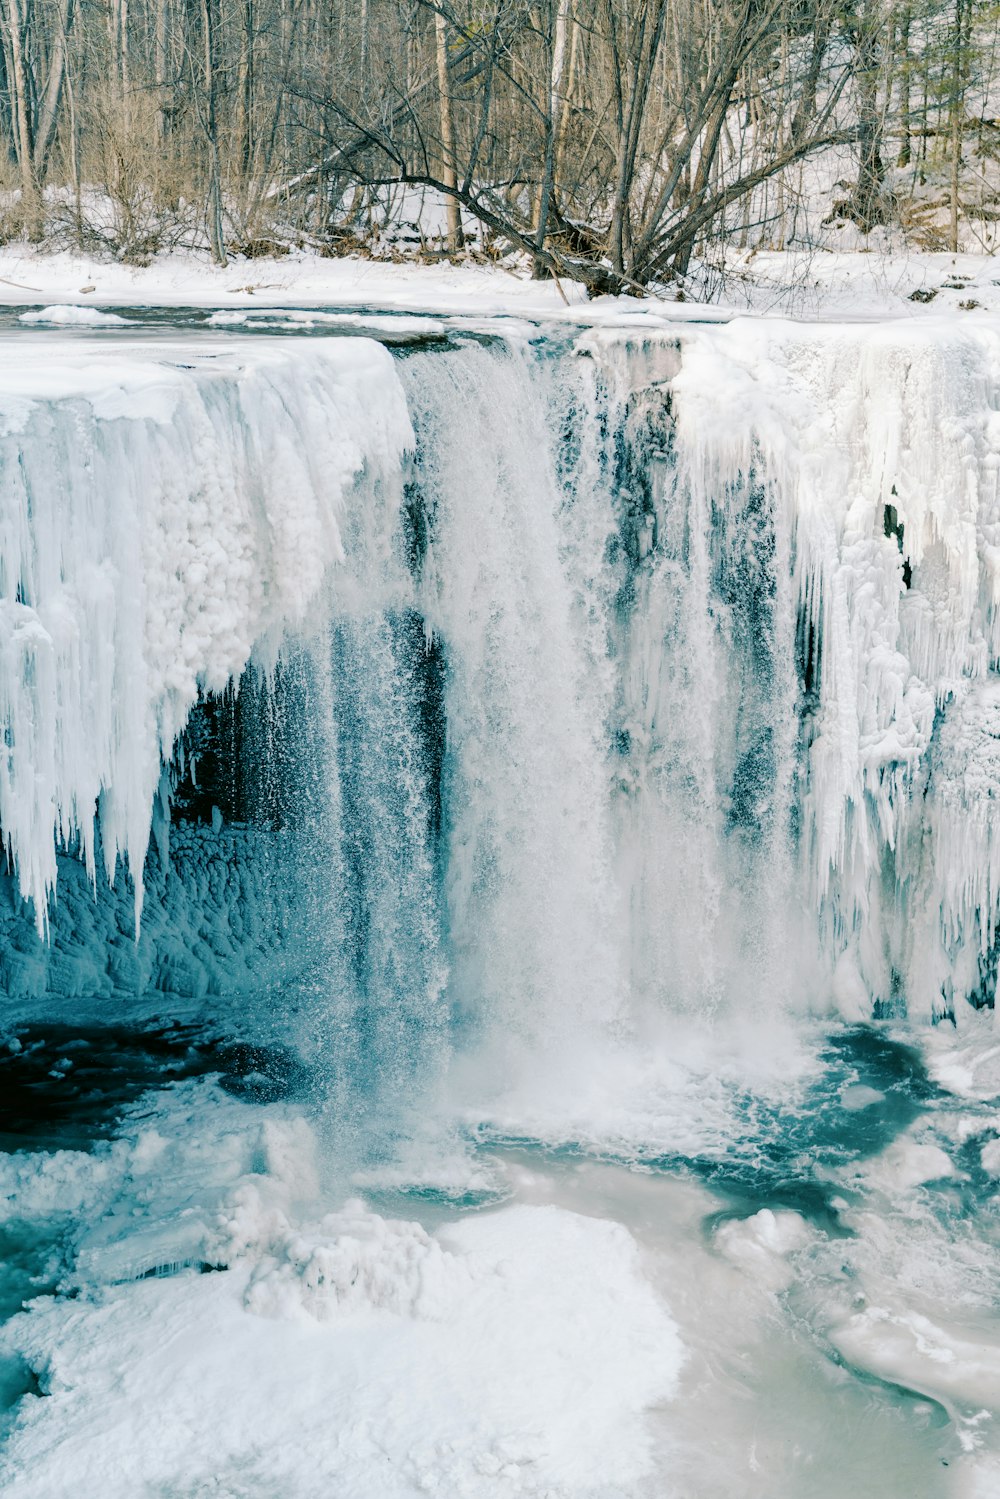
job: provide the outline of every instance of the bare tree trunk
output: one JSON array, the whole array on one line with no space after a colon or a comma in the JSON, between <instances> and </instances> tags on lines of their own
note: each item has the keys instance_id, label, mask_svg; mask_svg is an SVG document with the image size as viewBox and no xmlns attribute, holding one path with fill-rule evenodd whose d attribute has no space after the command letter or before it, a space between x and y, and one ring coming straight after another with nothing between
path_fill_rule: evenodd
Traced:
<instances>
[{"instance_id":1,"label":"bare tree trunk","mask_svg":"<svg viewBox=\"0 0 1000 1499\"><path fill-rule=\"evenodd\" d=\"M889 209L884 190L884 165L882 155L882 122L878 107L878 92L882 57L881 24L877 0L866 0L855 25L853 38L856 60L858 159L858 180L846 210L864 233L888 221Z\"/></svg>"},{"instance_id":2,"label":"bare tree trunk","mask_svg":"<svg viewBox=\"0 0 1000 1499\"><path fill-rule=\"evenodd\" d=\"M558 193L562 164L565 156L568 131L572 110L572 103L578 72L578 58L581 45L580 36L580 27L574 22L571 7L568 22L570 36L569 59L567 67L565 87L562 92L562 99L558 132L557 130L553 174L553 190Z\"/></svg>"},{"instance_id":3,"label":"bare tree trunk","mask_svg":"<svg viewBox=\"0 0 1000 1499\"><path fill-rule=\"evenodd\" d=\"M119 0L120 48L121 83L122 98L127 110L130 105L131 88L130 75L128 0Z\"/></svg>"},{"instance_id":4,"label":"bare tree trunk","mask_svg":"<svg viewBox=\"0 0 1000 1499\"><path fill-rule=\"evenodd\" d=\"M910 45L911 8L907 2L901 7L898 36L898 51L900 74L900 106L901 128L900 149L896 164L901 168L909 167L911 158L911 124L910 120L911 106Z\"/></svg>"},{"instance_id":5,"label":"bare tree trunk","mask_svg":"<svg viewBox=\"0 0 1000 1499\"><path fill-rule=\"evenodd\" d=\"M217 265L226 266L227 260L222 219L221 175L216 122L216 90L215 35L213 0L202 0L202 18L204 53L205 125L209 151L209 176L207 214L207 225L212 259Z\"/></svg>"},{"instance_id":6,"label":"bare tree trunk","mask_svg":"<svg viewBox=\"0 0 1000 1499\"><path fill-rule=\"evenodd\" d=\"M168 133L168 96L167 73L168 47L168 0L157 0L156 6L154 52L154 82L157 104L155 129L157 145L162 152Z\"/></svg>"},{"instance_id":7,"label":"bare tree trunk","mask_svg":"<svg viewBox=\"0 0 1000 1499\"><path fill-rule=\"evenodd\" d=\"M551 60L549 86L549 103L546 140L546 147L537 217L536 248L539 253L534 261L534 276L539 277L547 270L539 255L544 250L550 203L553 187L556 144L559 132L562 106L562 87L570 0L556 0L556 11Z\"/></svg>"},{"instance_id":8,"label":"bare tree trunk","mask_svg":"<svg viewBox=\"0 0 1000 1499\"><path fill-rule=\"evenodd\" d=\"M72 185L74 193L74 223L77 248L83 250L83 227L82 194L80 170L80 143L79 128L71 69L67 65L66 74L66 94L68 105L70 139L69 146L69 157Z\"/></svg>"},{"instance_id":9,"label":"bare tree trunk","mask_svg":"<svg viewBox=\"0 0 1000 1499\"><path fill-rule=\"evenodd\" d=\"M447 38L446 21L441 11L435 11L436 60L439 91L442 181L445 187L451 189L446 201L448 251L453 254L462 249L463 239L459 201L452 193L457 187L454 123L448 73Z\"/></svg>"},{"instance_id":10,"label":"bare tree trunk","mask_svg":"<svg viewBox=\"0 0 1000 1499\"><path fill-rule=\"evenodd\" d=\"M35 174L30 108L25 60L26 28L20 0L8 0L9 35L13 77L14 103L15 144L21 179L22 209L26 230L31 239L39 240L43 233L43 215L39 186Z\"/></svg>"},{"instance_id":11,"label":"bare tree trunk","mask_svg":"<svg viewBox=\"0 0 1000 1499\"><path fill-rule=\"evenodd\" d=\"M813 42L808 67L791 125L791 135L793 142L803 139L816 112L817 92L823 61L829 44L831 21L830 11L822 2L816 7L813 18Z\"/></svg>"},{"instance_id":12,"label":"bare tree trunk","mask_svg":"<svg viewBox=\"0 0 1000 1499\"><path fill-rule=\"evenodd\" d=\"M642 126L647 106L655 66L661 44L665 15L665 0L655 0L649 9L643 11L629 103L624 115L624 130L618 146L618 162L614 189L609 237L609 252L614 271L622 278L626 273L627 248L631 252L631 244L627 246L629 211ZM620 60L616 65L620 70Z\"/></svg>"},{"instance_id":13,"label":"bare tree trunk","mask_svg":"<svg viewBox=\"0 0 1000 1499\"><path fill-rule=\"evenodd\" d=\"M710 173L717 154L726 112L729 107L731 94L727 91L720 98L715 108L714 115L708 122L701 148L698 167L692 188L685 205L690 214L696 213L704 200L710 184ZM684 241L674 261L674 272L682 276L687 274L694 248L694 239Z\"/></svg>"},{"instance_id":14,"label":"bare tree trunk","mask_svg":"<svg viewBox=\"0 0 1000 1499\"><path fill-rule=\"evenodd\" d=\"M33 146L35 181L40 184L44 182L48 157L56 127L60 102L66 73L69 35L74 21L73 0L61 0L57 21L57 30L51 46L48 77L41 105Z\"/></svg>"},{"instance_id":15,"label":"bare tree trunk","mask_svg":"<svg viewBox=\"0 0 1000 1499\"><path fill-rule=\"evenodd\" d=\"M952 88L950 134L950 248L953 254L959 251L959 194L961 159L961 127L964 110L963 27L963 0L955 0L955 25L952 62Z\"/></svg>"},{"instance_id":16,"label":"bare tree trunk","mask_svg":"<svg viewBox=\"0 0 1000 1499\"><path fill-rule=\"evenodd\" d=\"M254 37L255 19L254 0L244 0L242 19L240 65L240 80L238 98L238 117L237 138L239 142L239 161L245 179L249 176L253 157L253 104L255 80L254 75Z\"/></svg>"}]
</instances>

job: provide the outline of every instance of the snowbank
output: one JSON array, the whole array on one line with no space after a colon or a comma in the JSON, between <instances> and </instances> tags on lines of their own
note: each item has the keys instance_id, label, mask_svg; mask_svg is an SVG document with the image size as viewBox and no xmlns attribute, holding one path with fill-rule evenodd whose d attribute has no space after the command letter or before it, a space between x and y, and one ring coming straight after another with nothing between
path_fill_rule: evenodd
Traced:
<instances>
[{"instance_id":1,"label":"snowbank","mask_svg":"<svg viewBox=\"0 0 1000 1499\"><path fill-rule=\"evenodd\" d=\"M588 300L582 286L532 280L528 268L514 259L508 266L371 260L348 256L332 259L302 250L277 259L235 260L220 270L197 252L161 254L147 267L133 267L69 252L42 253L21 245L0 246L0 304L19 305L56 302L88 306L162 306L269 307L385 308L438 314L493 315L508 313L588 324L637 318L647 323L715 319L741 314L837 319L846 323L888 317L915 319L942 313L973 323L1000 309L999 265L992 255L858 251L729 252L719 265L696 262L678 300L679 287L666 285L642 300L625 297Z\"/></svg>"}]
</instances>

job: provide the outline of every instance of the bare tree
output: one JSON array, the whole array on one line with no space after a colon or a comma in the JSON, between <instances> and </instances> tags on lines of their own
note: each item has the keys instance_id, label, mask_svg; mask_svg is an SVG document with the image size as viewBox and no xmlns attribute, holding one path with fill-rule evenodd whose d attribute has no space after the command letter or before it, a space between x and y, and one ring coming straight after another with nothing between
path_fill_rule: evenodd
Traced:
<instances>
[{"instance_id":1,"label":"bare tree","mask_svg":"<svg viewBox=\"0 0 1000 1499\"><path fill-rule=\"evenodd\" d=\"M896 220L901 199L918 193L953 247L968 230L972 179L981 214L1000 213L1000 132L993 123L998 34L985 0L602 0L188 0L0 0L0 119L16 181L23 231L37 239L60 220L49 187L71 186L78 238L140 259L170 235L198 235L215 259L299 239L330 246L367 233L393 192L412 184L435 190L445 205L444 249L461 249L463 216L478 221L486 248L522 250L537 274L577 279L593 291L640 291L654 281L688 276L695 257L727 244L784 244L823 232L820 219L846 215L865 233ZM833 189L847 148L854 154L853 180ZM811 156L839 166L818 169L807 192L802 166ZM111 228L101 222L102 193L116 210Z\"/></svg>"},{"instance_id":2,"label":"bare tree","mask_svg":"<svg viewBox=\"0 0 1000 1499\"><path fill-rule=\"evenodd\" d=\"M463 244L460 208L457 196L457 183L454 124L448 66L447 22L442 10L434 10L436 63L439 96L442 180L447 192L446 202L448 247L451 253L457 253Z\"/></svg>"}]
</instances>

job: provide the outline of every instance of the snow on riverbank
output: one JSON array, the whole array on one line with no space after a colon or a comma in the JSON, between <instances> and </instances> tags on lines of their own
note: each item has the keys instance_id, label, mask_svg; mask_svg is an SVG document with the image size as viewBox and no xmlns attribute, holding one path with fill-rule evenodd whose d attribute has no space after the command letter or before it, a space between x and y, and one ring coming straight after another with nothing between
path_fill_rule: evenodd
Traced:
<instances>
[{"instance_id":1,"label":"snow on riverbank","mask_svg":"<svg viewBox=\"0 0 1000 1499\"><path fill-rule=\"evenodd\" d=\"M712 318L735 312L850 321L890 316L919 318L929 311L966 318L1000 310L1000 260L984 255L935 253L906 255L861 251L730 252L719 266L696 263L682 290L670 286L645 298L601 298L590 302L579 284L535 281L515 260L505 265L395 262L346 257L331 259L302 250L277 259L234 260L225 268L214 267L205 256L190 252L160 255L148 267L135 267L68 252L44 254L16 244L0 247L0 305L40 306L44 303L183 306L326 305L485 315L505 313L588 322Z\"/></svg>"}]
</instances>

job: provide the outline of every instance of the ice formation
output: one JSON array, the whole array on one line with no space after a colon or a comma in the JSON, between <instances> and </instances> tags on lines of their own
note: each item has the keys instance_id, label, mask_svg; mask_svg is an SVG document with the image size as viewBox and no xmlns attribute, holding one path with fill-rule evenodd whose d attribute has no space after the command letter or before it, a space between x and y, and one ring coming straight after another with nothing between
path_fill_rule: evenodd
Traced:
<instances>
[{"instance_id":1,"label":"ice formation","mask_svg":"<svg viewBox=\"0 0 1000 1499\"><path fill-rule=\"evenodd\" d=\"M109 327L126 325L128 320L116 314L103 311L97 308L72 304L58 304L24 312L20 316L19 321L26 324L57 326L72 326Z\"/></svg>"},{"instance_id":2,"label":"ice formation","mask_svg":"<svg viewBox=\"0 0 1000 1499\"><path fill-rule=\"evenodd\" d=\"M724 486L732 473L759 470L779 507L791 557L807 673L817 679L803 794L805 868L811 895L830 926L842 994L849 996L859 972L864 992L886 1003L901 994L914 1014L952 1012L956 998L992 1004L996 973L995 932L997 893L993 803L997 789L990 717L1000 645L1000 497L1000 425L995 408L1000 349L995 329L957 330L952 325L794 328L764 323L733 326L717 337L686 344L684 366L676 383L681 443L699 488ZM727 414L721 439L705 427L721 402Z\"/></svg>"},{"instance_id":3,"label":"ice formation","mask_svg":"<svg viewBox=\"0 0 1000 1499\"><path fill-rule=\"evenodd\" d=\"M356 486L372 488L397 467L410 430L389 357L371 341L338 341L301 348L186 351L163 343L110 352L106 346L61 351L21 344L2 381L0 533L0 715L7 749L0 766L0 825L22 897L31 901L42 925L56 880L56 847L78 840L87 869L93 874L96 854L94 809L98 807L102 853L109 880L122 854L134 879L138 914L151 821L162 769L200 691L220 691L244 669L252 650L304 622L341 551L341 514Z\"/></svg>"},{"instance_id":4,"label":"ice formation","mask_svg":"<svg viewBox=\"0 0 1000 1499\"><path fill-rule=\"evenodd\" d=\"M437 342L390 353L368 338L128 340L62 345L58 361L20 336L18 377L4 376L0 580L3 652L0 824L17 880L42 936L29 938L17 898L4 903L7 992L233 992L267 986L291 949L322 970L332 1013L354 1017L390 1047L440 1037L448 1019L539 1042L614 1027L641 1028L662 1010L837 1008L850 1018L902 1010L931 1017L994 1001L1000 848L994 834L1000 712L998 335L990 324L960 329L928 320L838 327L757 321L649 332L629 327L549 334L509 323L491 340L415 320ZM281 810L264 830L226 824L228 877L212 875L216 826L160 844L148 877L169 920L147 912L148 936L126 957L118 893L91 927L72 878L55 880L62 849L114 877L123 856L139 906L151 826L165 830L199 701L238 683L250 659L285 685L262 716L280 737ZM296 845L295 857L260 862L277 835Z\"/></svg>"}]
</instances>

